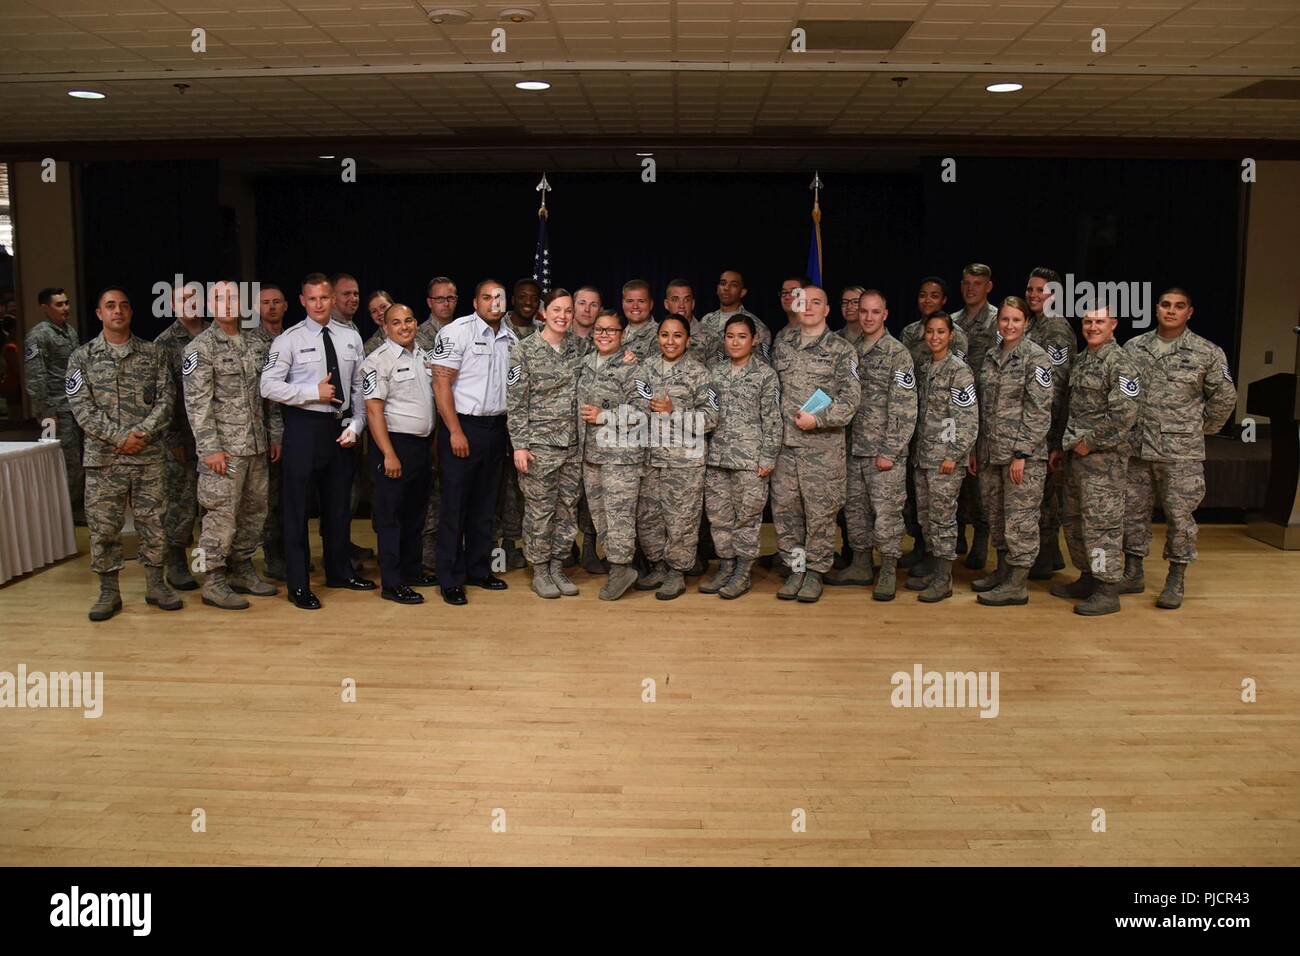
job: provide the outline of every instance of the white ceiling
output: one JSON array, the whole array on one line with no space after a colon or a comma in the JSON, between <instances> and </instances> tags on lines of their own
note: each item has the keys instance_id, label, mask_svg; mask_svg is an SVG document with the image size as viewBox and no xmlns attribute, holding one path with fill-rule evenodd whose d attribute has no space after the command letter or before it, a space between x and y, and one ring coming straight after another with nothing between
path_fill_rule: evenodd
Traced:
<instances>
[{"instance_id":1,"label":"white ceiling","mask_svg":"<svg viewBox=\"0 0 1300 956\"><path fill-rule=\"evenodd\" d=\"M541 136L582 139L747 137L758 126L810 126L808 137L1093 137L1300 140L1300 100L1221 99L1265 77L1300 79L1300 0L906 0L854 2L520 2L537 16L531 23L501 24L496 14L511 3L455 3L477 18L461 26L434 26L416 0L0 0L0 140L21 143L72 141L429 137L453 139L453 129L511 125ZM891 52L788 51L793 25L811 19L916 21ZM521 93L513 84L523 77L543 77L554 85L546 93ZM1006 77L1026 84L1018 94L989 95L984 86ZM108 93L104 102L73 101L65 92L82 85ZM505 25L507 53L490 52L490 30ZM1091 30L1106 29L1108 53L1091 53ZM191 52L192 29L206 30L207 52ZM890 78L908 76L901 89Z\"/></svg>"}]
</instances>

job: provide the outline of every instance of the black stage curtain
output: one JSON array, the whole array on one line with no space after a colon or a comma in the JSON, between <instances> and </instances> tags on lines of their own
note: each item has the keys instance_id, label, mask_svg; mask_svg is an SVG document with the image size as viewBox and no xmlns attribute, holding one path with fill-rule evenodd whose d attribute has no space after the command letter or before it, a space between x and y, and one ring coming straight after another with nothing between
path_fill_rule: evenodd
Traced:
<instances>
[{"instance_id":1,"label":"black stage curtain","mask_svg":"<svg viewBox=\"0 0 1300 956\"><path fill-rule=\"evenodd\" d=\"M958 309L960 270L969 261L986 261L994 272L994 299L1023 292L1028 269L1043 264L1091 281L1150 282L1155 296L1167 285L1186 285L1195 296L1194 328L1234 355L1237 323L1239 172L1235 163L1222 161L963 158L957 154L956 182L941 181L941 156L926 157L903 171L823 172L822 231L833 324L839 326L839 291L848 282L876 286L888 296L892 331L915 319L915 290L922 275L941 274L951 285L949 308ZM255 178L258 277L284 285L295 319L297 282L310 270L356 274L364 293L383 287L424 316L424 283L439 272L458 281L465 313L475 281L490 275L508 285L531 272L537 232L537 173L381 174L361 167L356 183L343 183L337 175L263 175ZM722 268L739 268L747 277L749 309L779 325L778 289L782 278L804 272L811 228L809 170L784 173L701 173L660 168L656 183L642 183L639 169L616 173L552 172L549 221L552 282L569 288L592 282L615 307L622 282L635 276L650 281L658 304L668 279L684 277L694 284L698 315L717 307L713 287ZM129 286L142 333L165 325L148 315L151 285L178 272L202 279L233 272L218 200L219 163L88 164L82 174L83 260L88 295L111 280ZM1141 331L1121 322L1120 341Z\"/></svg>"}]
</instances>

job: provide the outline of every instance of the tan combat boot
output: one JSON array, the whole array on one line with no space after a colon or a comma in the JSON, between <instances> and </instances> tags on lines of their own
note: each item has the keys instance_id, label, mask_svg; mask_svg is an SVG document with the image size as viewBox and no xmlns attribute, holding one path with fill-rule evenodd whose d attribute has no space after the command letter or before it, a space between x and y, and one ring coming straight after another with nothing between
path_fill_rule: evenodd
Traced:
<instances>
[{"instance_id":1,"label":"tan combat boot","mask_svg":"<svg viewBox=\"0 0 1300 956\"><path fill-rule=\"evenodd\" d=\"M563 560L552 559L549 566L551 580L563 596L575 596L579 594L579 589L564 572Z\"/></svg>"},{"instance_id":2,"label":"tan combat boot","mask_svg":"<svg viewBox=\"0 0 1300 956\"><path fill-rule=\"evenodd\" d=\"M1164 587L1156 601L1156 606L1165 609L1176 609L1180 607L1184 597L1186 564L1171 562Z\"/></svg>"},{"instance_id":3,"label":"tan combat boot","mask_svg":"<svg viewBox=\"0 0 1300 956\"><path fill-rule=\"evenodd\" d=\"M737 564L737 558L722 558L719 563L719 567L715 575L706 581L701 581L698 586L699 592L707 594L715 594L720 592L733 575Z\"/></svg>"},{"instance_id":4,"label":"tan combat boot","mask_svg":"<svg viewBox=\"0 0 1300 956\"><path fill-rule=\"evenodd\" d=\"M560 590L552 578L550 562L534 563L534 575L530 587L540 597L547 599L557 599L562 596Z\"/></svg>"},{"instance_id":5,"label":"tan combat boot","mask_svg":"<svg viewBox=\"0 0 1300 956\"><path fill-rule=\"evenodd\" d=\"M202 603L222 609L238 610L250 608L250 603L245 599L237 595L231 588L227 579L227 573L225 567L210 569L206 574L202 590Z\"/></svg>"},{"instance_id":6,"label":"tan combat boot","mask_svg":"<svg viewBox=\"0 0 1300 956\"><path fill-rule=\"evenodd\" d=\"M601 589L598 596L602 600L610 601L616 600L624 594L637 580L637 572L630 564L611 564L608 581Z\"/></svg>"},{"instance_id":7,"label":"tan combat boot","mask_svg":"<svg viewBox=\"0 0 1300 956\"><path fill-rule=\"evenodd\" d=\"M821 572L809 570L805 573L803 582L796 595L797 601L805 603L814 603L819 600L823 592L823 582Z\"/></svg>"},{"instance_id":8,"label":"tan combat boot","mask_svg":"<svg viewBox=\"0 0 1300 956\"><path fill-rule=\"evenodd\" d=\"M147 584L146 603L164 610L177 610L183 608L183 601L168 585L164 578L164 573L162 567L145 566Z\"/></svg>"},{"instance_id":9,"label":"tan combat boot","mask_svg":"<svg viewBox=\"0 0 1300 956\"><path fill-rule=\"evenodd\" d=\"M89 613L89 620L94 621L105 621L122 609L122 604L118 582L118 571L100 573L100 592Z\"/></svg>"},{"instance_id":10,"label":"tan combat boot","mask_svg":"<svg viewBox=\"0 0 1300 956\"><path fill-rule=\"evenodd\" d=\"M241 594L251 594L257 596L273 596L278 594L278 588L262 579L257 573L251 560L230 561L227 568L227 581L232 591Z\"/></svg>"},{"instance_id":11,"label":"tan combat boot","mask_svg":"<svg viewBox=\"0 0 1300 956\"><path fill-rule=\"evenodd\" d=\"M750 591L752 584L751 569L753 561L743 559L736 559L734 571L729 579L723 584L718 593L724 599L735 599Z\"/></svg>"},{"instance_id":12,"label":"tan combat boot","mask_svg":"<svg viewBox=\"0 0 1300 956\"><path fill-rule=\"evenodd\" d=\"M192 575L188 566L185 547L167 547L165 557L166 577L167 583L178 590L186 591L198 589L199 585Z\"/></svg>"},{"instance_id":13,"label":"tan combat boot","mask_svg":"<svg viewBox=\"0 0 1300 956\"><path fill-rule=\"evenodd\" d=\"M952 561L947 559L936 559L936 570L933 576L929 578L926 586L918 595L918 600L925 603L934 603L952 597L951 585L952 581L951 574Z\"/></svg>"},{"instance_id":14,"label":"tan combat boot","mask_svg":"<svg viewBox=\"0 0 1300 956\"><path fill-rule=\"evenodd\" d=\"M882 564L872 596L875 601L890 601L895 598L897 569L899 557L890 555L882 555Z\"/></svg>"}]
</instances>

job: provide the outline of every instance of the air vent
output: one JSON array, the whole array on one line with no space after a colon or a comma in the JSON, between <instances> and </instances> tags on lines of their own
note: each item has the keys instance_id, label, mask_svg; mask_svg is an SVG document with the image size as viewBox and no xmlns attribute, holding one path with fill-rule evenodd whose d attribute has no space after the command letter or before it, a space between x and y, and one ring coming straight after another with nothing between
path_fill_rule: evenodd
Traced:
<instances>
[{"instance_id":1,"label":"air vent","mask_svg":"<svg viewBox=\"0 0 1300 956\"><path fill-rule=\"evenodd\" d=\"M1226 99L1230 98L1251 99L1300 101L1300 81L1280 79L1266 79L1226 94L1220 98Z\"/></svg>"},{"instance_id":2,"label":"air vent","mask_svg":"<svg viewBox=\"0 0 1300 956\"><path fill-rule=\"evenodd\" d=\"M799 20L796 26L806 31L807 51L843 51L884 52L892 50L906 34L915 21L893 20Z\"/></svg>"}]
</instances>

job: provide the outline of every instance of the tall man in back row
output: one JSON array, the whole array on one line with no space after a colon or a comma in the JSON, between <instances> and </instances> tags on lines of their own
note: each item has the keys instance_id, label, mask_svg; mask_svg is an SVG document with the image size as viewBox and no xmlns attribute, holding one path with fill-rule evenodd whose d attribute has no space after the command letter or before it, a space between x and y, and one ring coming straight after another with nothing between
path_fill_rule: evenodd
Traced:
<instances>
[{"instance_id":1,"label":"tall man in back row","mask_svg":"<svg viewBox=\"0 0 1300 956\"><path fill-rule=\"evenodd\" d=\"M260 394L283 405L284 429L282 452L282 512L288 597L298 608L314 610L322 605L309 586L307 504L309 487L317 488L320 505L320 524L327 587L373 591L375 582L357 576L349 559L351 507L350 496L356 458L352 451L367 422L360 405L363 344L358 333L331 319L333 291L329 278L320 273L309 274L303 281L299 298L307 317L273 340L261 377Z\"/></svg>"},{"instance_id":2,"label":"tall man in back row","mask_svg":"<svg viewBox=\"0 0 1300 956\"><path fill-rule=\"evenodd\" d=\"M1204 498L1205 435L1219 431L1232 414L1238 396L1222 349L1186 328L1194 312L1190 295L1179 287L1162 292L1156 308L1157 328L1127 342L1124 349L1138 370L1143 385L1127 478L1124 543L1125 571L1120 593L1139 593L1145 588L1142 561L1150 549L1152 505L1158 500L1167 522L1163 556L1169 563L1167 579L1155 605L1172 610L1182 606L1186 566L1196 559L1197 526L1192 514Z\"/></svg>"}]
</instances>

